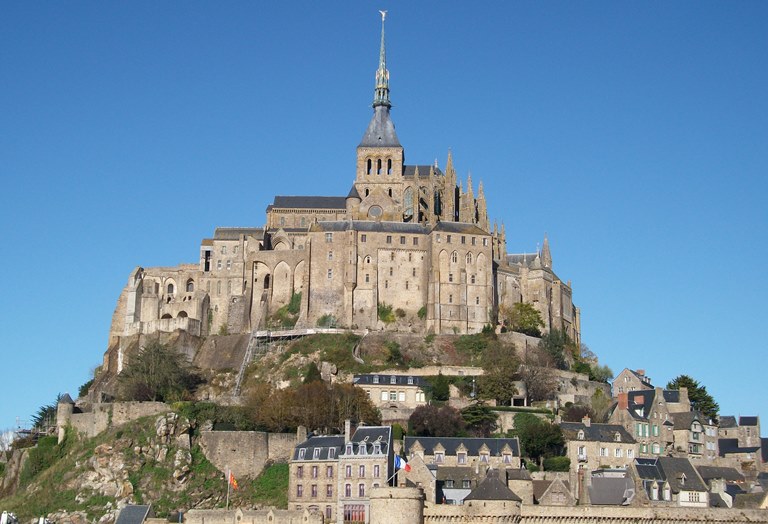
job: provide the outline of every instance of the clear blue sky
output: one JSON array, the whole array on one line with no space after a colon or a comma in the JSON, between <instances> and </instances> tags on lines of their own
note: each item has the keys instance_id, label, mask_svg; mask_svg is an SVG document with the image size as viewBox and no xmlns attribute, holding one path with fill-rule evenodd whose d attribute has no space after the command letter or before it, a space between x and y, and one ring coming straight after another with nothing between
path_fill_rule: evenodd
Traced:
<instances>
[{"instance_id":1,"label":"clear blue sky","mask_svg":"<svg viewBox=\"0 0 768 524\"><path fill-rule=\"evenodd\" d=\"M766 341L763 305L768 289L763 272L767 257L768 91L768 2L305 2L5 2L0 21L0 158L4 275L0 338L4 392L0 406L0 429L10 427L62 392L76 393L102 359L115 302L133 267L197 262L200 242L218 226L259 226L265 223L265 208L276 194L346 195L354 178L355 149L369 121L379 43L379 9L388 9L387 34L393 119L409 163L444 163L450 147L460 176L484 181L491 216L505 223L510 252L534 251L547 232L559 277L573 282L574 299L583 312L583 339L611 369L645 368L657 386L684 372L703 382L728 415L763 415L763 434L768 434L768 411L764 389Z\"/></svg>"}]
</instances>

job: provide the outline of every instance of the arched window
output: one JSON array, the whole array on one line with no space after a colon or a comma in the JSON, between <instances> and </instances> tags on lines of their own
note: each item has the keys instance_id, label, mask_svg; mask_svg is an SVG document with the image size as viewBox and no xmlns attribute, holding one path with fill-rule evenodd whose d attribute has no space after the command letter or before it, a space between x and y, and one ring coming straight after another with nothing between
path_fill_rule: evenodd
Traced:
<instances>
[{"instance_id":1,"label":"arched window","mask_svg":"<svg viewBox=\"0 0 768 524\"><path fill-rule=\"evenodd\" d=\"M177 315L178 318L187 318L188 316L188 315L185 311L181 310Z\"/></svg>"},{"instance_id":2,"label":"arched window","mask_svg":"<svg viewBox=\"0 0 768 524\"><path fill-rule=\"evenodd\" d=\"M186 284L186 291L189 292L193 292L194 290L194 281L191 279L189 279Z\"/></svg>"},{"instance_id":3,"label":"arched window","mask_svg":"<svg viewBox=\"0 0 768 524\"><path fill-rule=\"evenodd\" d=\"M375 174L379 175L381 174L382 164L382 163L381 159L378 159L377 162L377 173Z\"/></svg>"},{"instance_id":4,"label":"arched window","mask_svg":"<svg viewBox=\"0 0 768 524\"><path fill-rule=\"evenodd\" d=\"M403 196L404 206L404 218L407 220L413 217L413 188L407 187L404 192L404 198Z\"/></svg>"},{"instance_id":5,"label":"arched window","mask_svg":"<svg viewBox=\"0 0 768 524\"><path fill-rule=\"evenodd\" d=\"M367 172L365 172L369 175L371 174L372 166L372 161L373 160L369 159L367 161Z\"/></svg>"},{"instance_id":6,"label":"arched window","mask_svg":"<svg viewBox=\"0 0 768 524\"><path fill-rule=\"evenodd\" d=\"M371 262L371 258L370 256L366 256L364 260L365 264L370 264Z\"/></svg>"},{"instance_id":7,"label":"arched window","mask_svg":"<svg viewBox=\"0 0 768 524\"><path fill-rule=\"evenodd\" d=\"M388 190L388 196L391 197L392 197L392 190L390 187Z\"/></svg>"},{"instance_id":8,"label":"arched window","mask_svg":"<svg viewBox=\"0 0 768 524\"><path fill-rule=\"evenodd\" d=\"M467 253L466 258L466 263L468 264L472 264L473 261L473 257L471 253Z\"/></svg>"},{"instance_id":9,"label":"arched window","mask_svg":"<svg viewBox=\"0 0 768 524\"><path fill-rule=\"evenodd\" d=\"M369 190L367 187L365 190L365 196L367 197L369 194Z\"/></svg>"},{"instance_id":10,"label":"arched window","mask_svg":"<svg viewBox=\"0 0 768 524\"><path fill-rule=\"evenodd\" d=\"M387 161L387 174L390 175L392 174L392 161L393 160L389 159Z\"/></svg>"},{"instance_id":11,"label":"arched window","mask_svg":"<svg viewBox=\"0 0 768 524\"><path fill-rule=\"evenodd\" d=\"M167 294L172 295L170 294L174 294L175 289L173 283L169 283L167 286Z\"/></svg>"},{"instance_id":12,"label":"arched window","mask_svg":"<svg viewBox=\"0 0 768 524\"><path fill-rule=\"evenodd\" d=\"M451 257L451 262L453 263L457 263L458 261L458 255L456 251L453 251Z\"/></svg>"}]
</instances>

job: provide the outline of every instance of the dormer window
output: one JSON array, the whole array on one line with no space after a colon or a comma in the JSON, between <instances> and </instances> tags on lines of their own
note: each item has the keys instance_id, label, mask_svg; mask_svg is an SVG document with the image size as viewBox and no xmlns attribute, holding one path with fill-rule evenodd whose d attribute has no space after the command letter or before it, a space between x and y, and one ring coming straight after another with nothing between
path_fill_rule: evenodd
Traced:
<instances>
[{"instance_id":1,"label":"dormer window","mask_svg":"<svg viewBox=\"0 0 768 524\"><path fill-rule=\"evenodd\" d=\"M391 376L390 379L390 384L396 384L396 376Z\"/></svg>"},{"instance_id":2,"label":"dormer window","mask_svg":"<svg viewBox=\"0 0 768 524\"><path fill-rule=\"evenodd\" d=\"M583 430L579 430L577 435L577 439L580 440L584 440L585 436L584 432Z\"/></svg>"},{"instance_id":3,"label":"dormer window","mask_svg":"<svg viewBox=\"0 0 768 524\"><path fill-rule=\"evenodd\" d=\"M328 453L328 459L334 459L335 457L335 448L329 448Z\"/></svg>"},{"instance_id":4,"label":"dormer window","mask_svg":"<svg viewBox=\"0 0 768 524\"><path fill-rule=\"evenodd\" d=\"M353 445L352 443L348 443L346 446L346 449L345 454L350 455L354 454L353 453Z\"/></svg>"},{"instance_id":5,"label":"dormer window","mask_svg":"<svg viewBox=\"0 0 768 524\"><path fill-rule=\"evenodd\" d=\"M381 454L381 446L380 442L374 442L373 445L373 454Z\"/></svg>"},{"instance_id":6,"label":"dormer window","mask_svg":"<svg viewBox=\"0 0 768 524\"><path fill-rule=\"evenodd\" d=\"M366 455L367 453L367 446L365 443L361 443L358 448L358 455Z\"/></svg>"},{"instance_id":7,"label":"dormer window","mask_svg":"<svg viewBox=\"0 0 768 524\"><path fill-rule=\"evenodd\" d=\"M372 380L374 384L378 384L379 382L379 377L378 375L374 375Z\"/></svg>"},{"instance_id":8,"label":"dormer window","mask_svg":"<svg viewBox=\"0 0 768 524\"><path fill-rule=\"evenodd\" d=\"M305 458L306 449L305 448L301 448L300 450L299 448L299 453L298 457L300 460Z\"/></svg>"},{"instance_id":9,"label":"dormer window","mask_svg":"<svg viewBox=\"0 0 768 524\"><path fill-rule=\"evenodd\" d=\"M457 453L457 463L461 465L466 464L467 462L467 456L466 452L461 452Z\"/></svg>"},{"instance_id":10,"label":"dormer window","mask_svg":"<svg viewBox=\"0 0 768 524\"><path fill-rule=\"evenodd\" d=\"M617 442L621 442L621 436L619 432L616 432L614 436L614 441Z\"/></svg>"},{"instance_id":11,"label":"dormer window","mask_svg":"<svg viewBox=\"0 0 768 524\"><path fill-rule=\"evenodd\" d=\"M313 459L317 460L318 459L320 458L320 454L321 450L320 448L315 448L313 451Z\"/></svg>"},{"instance_id":12,"label":"dormer window","mask_svg":"<svg viewBox=\"0 0 768 524\"><path fill-rule=\"evenodd\" d=\"M489 461L489 455L485 453L484 453L480 455L480 461L483 463L488 463Z\"/></svg>"},{"instance_id":13,"label":"dormer window","mask_svg":"<svg viewBox=\"0 0 768 524\"><path fill-rule=\"evenodd\" d=\"M414 381L413 377L408 377L407 381L408 385L413 385Z\"/></svg>"},{"instance_id":14,"label":"dormer window","mask_svg":"<svg viewBox=\"0 0 768 524\"><path fill-rule=\"evenodd\" d=\"M443 463L444 461L444 452L435 452L435 462L438 463Z\"/></svg>"}]
</instances>

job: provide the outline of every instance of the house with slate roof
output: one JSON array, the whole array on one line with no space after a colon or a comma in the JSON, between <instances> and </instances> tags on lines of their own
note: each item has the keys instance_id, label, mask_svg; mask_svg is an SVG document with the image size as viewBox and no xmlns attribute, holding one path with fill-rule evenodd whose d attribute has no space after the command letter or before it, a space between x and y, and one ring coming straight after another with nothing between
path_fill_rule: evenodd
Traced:
<instances>
[{"instance_id":1,"label":"house with slate roof","mask_svg":"<svg viewBox=\"0 0 768 524\"><path fill-rule=\"evenodd\" d=\"M370 490L376 487L391 485L394 471L394 457L391 426L360 426L352 433L348 423L344 435L333 435L327 436L315 435L296 445L289 467L289 509L320 511L329 522L367 522L370 514Z\"/></svg>"},{"instance_id":2,"label":"house with slate roof","mask_svg":"<svg viewBox=\"0 0 768 524\"><path fill-rule=\"evenodd\" d=\"M353 376L353 384L363 389L368 395L374 405L380 408L398 408L413 409L427 403L423 387L427 384L423 376L366 374Z\"/></svg>"},{"instance_id":3,"label":"house with slate roof","mask_svg":"<svg viewBox=\"0 0 768 524\"><path fill-rule=\"evenodd\" d=\"M479 466L489 466L499 468L520 468L520 447L518 438L433 437L406 436L404 440L404 450L407 457L419 456L425 463L439 466L456 466L468 468Z\"/></svg>"},{"instance_id":4,"label":"house with slate roof","mask_svg":"<svg viewBox=\"0 0 768 524\"><path fill-rule=\"evenodd\" d=\"M694 459L706 459L713 460L718 457L717 438L717 426L714 421L703 416L700 412L695 411L671 413L674 425L673 429L674 447L675 453Z\"/></svg>"},{"instance_id":5,"label":"house with slate roof","mask_svg":"<svg viewBox=\"0 0 768 524\"><path fill-rule=\"evenodd\" d=\"M592 505L605 506L626 506L631 504L635 498L636 492L635 485L629 473L629 469L610 469L606 468L591 472L589 476L589 484L588 488L589 502Z\"/></svg>"},{"instance_id":6,"label":"house with slate roof","mask_svg":"<svg viewBox=\"0 0 768 524\"><path fill-rule=\"evenodd\" d=\"M608 421L613 424L620 424L629 432L638 443L638 456L658 456L672 453L674 446L674 422L671 414L690 411L690 403L685 387L679 390L664 390L658 387L652 390L631 391L619 394L616 406Z\"/></svg>"},{"instance_id":7,"label":"house with slate roof","mask_svg":"<svg viewBox=\"0 0 768 524\"><path fill-rule=\"evenodd\" d=\"M271 328L280 319L274 314L293 300L299 302L296 328L315 328L321 319L347 328L378 329L383 327L376 310L381 303L403 311L405 322L388 327L446 334L480 332L485 325L498 326L498 307L522 302L532 305L542 316L545 332L554 329L565 331L574 342L580 342L580 312L572 300L572 284L555 273L548 239L530 253L508 254L505 227L490 219L483 184L474 185L470 177L461 182L450 151L445 165L405 163L405 149L398 139L392 115L383 25L370 122L355 150L356 161L337 180L327 179L328 188L335 196L277 195L267 208L265 227L216 228L213 237L201 240L199 260L173 267L135 267L119 297L112 322L104 370L116 374L122 364L121 339L133 335L182 330L201 337L224 330L233 335ZM291 174L285 173L286 184L290 184ZM349 178L355 179L351 187L345 184Z\"/></svg>"},{"instance_id":8,"label":"house with slate roof","mask_svg":"<svg viewBox=\"0 0 768 524\"><path fill-rule=\"evenodd\" d=\"M577 500L571 492L570 482L559 478L549 480L532 480L533 496L533 503L540 505L553 506L572 506L576 505Z\"/></svg>"},{"instance_id":9,"label":"house with slate roof","mask_svg":"<svg viewBox=\"0 0 768 524\"><path fill-rule=\"evenodd\" d=\"M637 442L621 424L608 424L592 423L589 417L585 417L580 423L572 422L562 422L560 426L566 443L566 456L571 460L571 469L592 471L601 468L627 468L637 455Z\"/></svg>"},{"instance_id":10,"label":"house with slate roof","mask_svg":"<svg viewBox=\"0 0 768 524\"><path fill-rule=\"evenodd\" d=\"M489 468L484 479L482 479L475 489L464 498L464 501L506 501L516 503L517 508L523 500L509 488L500 476L500 470Z\"/></svg>"},{"instance_id":11,"label":"house with slate roof","mask_svg":"<svg viewBox=\"0 0 768 524\"><path fill-rule=\"evenodd\" d=\"M699 474L687 458L669 457L660 457L656 458L637 458L634 463L639 493L652 504L705 508L709 506L709 497L708 488Z\"/></svg>"},{"instance_id":12,"label":"house with slate roof","mask_svg":"<svg viewBox=\"0 0 768 524\"><path fill-rule=\"evenodd\" d=\"M651 379L645 374L645 370L640 369L636 370L625 368L616 376L612 382L612 394L615 399L619 394L626 393L631 391L650 390L654 389L651 383Z\"/></svg>"},{"instance_id":13,"label":"house with slate roof","mask_svg":"<svg viewBox=\"0 0 768 524\"><path fill-rule=\"evenodd\" d=\"M696 465L697 471L709 489L710 493L710 505L714 507L724 507L728 508L733 507L734 500L738 496L748 493L749 486L744 476L734 468L727 467Z\"/></svg>"}]
</instances>

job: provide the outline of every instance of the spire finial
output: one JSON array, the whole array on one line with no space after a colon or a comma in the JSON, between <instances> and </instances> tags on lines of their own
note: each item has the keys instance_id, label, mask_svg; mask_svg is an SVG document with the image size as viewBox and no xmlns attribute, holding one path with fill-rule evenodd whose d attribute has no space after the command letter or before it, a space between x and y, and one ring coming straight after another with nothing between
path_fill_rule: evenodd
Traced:
<instances>
[{"instance_id":1,"label":"spire finial","mask_svg":"<svg viewBox=\"0 0 768 524\"><path fill-rule=\"evenodd\" d=\"M389 96L389 89L388 85L389 77L389 73L386 67L385 33L384 26L387 11L379 11L381 15L382 19L380 53L379 66L376 73L376 78L375 93L373 107L382 106L391 107Z\"/></svg>"}]
</instances>

